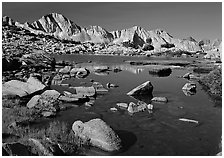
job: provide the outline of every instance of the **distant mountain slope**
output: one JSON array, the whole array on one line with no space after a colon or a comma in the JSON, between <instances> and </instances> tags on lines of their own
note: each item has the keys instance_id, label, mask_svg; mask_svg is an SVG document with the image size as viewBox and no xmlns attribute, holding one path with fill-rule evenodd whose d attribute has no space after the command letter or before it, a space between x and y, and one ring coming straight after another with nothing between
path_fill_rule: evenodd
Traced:
<instances>
[{"instance_id":1,"label":"distant mountain slope","mask_svg":"<svg viewBox=\"0 0 224 158\"><path fill-rule=\"evenodd\" d=\"M17 22L15 22L10 18L6 16L2 18L3 22L3 25L15 25L19 27L22 27L36 34L40 34L51 35L59 39L64 39L83 42L104 43L108 43L121 44L124 42L129 42L137 48L142 46L147 43L151 45L154 49L159 51L161 48L168 49L173 47L176 49L194 52L201 51L216 47L220 45L221 40L217 40L211 44L207 41L202 41L198 42L191 37L186 38L182 40L180 39L173 38L170 34L165 31L161 29L152 30L148 31L143 28L136 26L126 29L109 32L100 26L96 26L82 27L76 24L64 16L60 14L56 13L52 13L42 17L38 20L31 23L26 22L25 24L21 24Z\"/></svg>"}]
</instances>

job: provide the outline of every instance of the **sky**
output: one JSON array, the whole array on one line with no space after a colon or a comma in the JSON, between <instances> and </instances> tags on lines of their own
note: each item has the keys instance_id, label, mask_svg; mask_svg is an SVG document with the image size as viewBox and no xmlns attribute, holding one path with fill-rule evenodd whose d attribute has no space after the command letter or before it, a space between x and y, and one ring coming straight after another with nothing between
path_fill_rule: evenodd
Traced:
<instances>
[{"instance_id":1,"label":"sky","mask_svg":"<svg viewBox=\"0 0 224 158\"><path fill-rule=\"evenodd\" d=\"M76 24L80 26L86 27L90 25L98 25L104 28L108 31L120 30L136 26L140 26L147 30L151 30L159 28L163 29L175 38L179 38L182 39L191 36L196 40L207 39L213 40L217 38L221 39L222 35L222 6L221 2L2 2L2 15L11 17L15 21L22 23L26 22L26 21L31 23L45 15L53 12L62 14Z\"/></svg>"}]
</instances>

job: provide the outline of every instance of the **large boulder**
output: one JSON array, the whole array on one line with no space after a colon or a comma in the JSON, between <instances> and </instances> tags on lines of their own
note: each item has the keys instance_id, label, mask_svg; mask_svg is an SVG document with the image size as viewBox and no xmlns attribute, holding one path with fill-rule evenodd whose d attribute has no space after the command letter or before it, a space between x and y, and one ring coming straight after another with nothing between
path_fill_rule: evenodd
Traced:
<instances>
[{"instance_id":1,"label":"large boulder","mask_svg":"<svg viewBox=\"0 0 224 158\"><path fill-rule=\"evenodd\" d=\"M152 95L153 87L153 86L150 81L146 81L146 82L138 86L126 94L129 95Z\"/></svg>"},{"instance_id":2,"label":"large boulder","mask_svg":"<svg viewBox=\"0 0 224 158\"><path fill-rule=\"evenodd\" d=\"M17 96L22 97L33 93L44 89L46 86L43 84L37 79L33 77L31 77L26 81L28 82L24 82L16 80L12 80L7 82L3 84L2 90L2 94L5 95L19 95Z\"/></svg>"},{"instance_id":3,"label":"large boulder","mask_svg":"<svg viewBox=\"0 0 224 158\"><path fill-rule=\"evenodd\" d=\"M121 141L117 134L113 131L113 129L109 126L102 120L98 118L97 119L93 119L89 121L84 123L81 121L75 121L72 126L72 129L75 135L86 141L89 141L92 146L95 146L100 148L106 151L116 151L120 149L121 149Z\"/></svg>"},{"instance_id":4,"label":"large boulder","mask_svg":"<svg viewBox=\"0 0 224 158\"><path fill-rule=\"evenodd\" d=\"M59 109L59 102L58 98L60 97L60 93L55 90L46 90L46 91L41 94L42 95L37 95L33 96L29 102L27 103L27 107L30 108L34 108L41 112L44 117L54 116Z\"/></svg>"}]
</instances>

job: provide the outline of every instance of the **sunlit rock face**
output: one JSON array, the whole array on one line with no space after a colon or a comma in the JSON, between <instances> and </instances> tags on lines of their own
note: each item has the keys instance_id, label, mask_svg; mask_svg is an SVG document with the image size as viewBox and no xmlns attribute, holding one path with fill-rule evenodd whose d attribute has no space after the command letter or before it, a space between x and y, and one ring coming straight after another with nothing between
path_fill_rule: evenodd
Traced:
<instances>
[{"instance_id":1,"label":"sunlit rock face","mask_svg":"<svg viewBox=\"0 0 224 158\"><path fill-rule=\"evenodd\" d=\"M33 33L38 34L50 35L55 37L59 39L63 39L81 42L102 43L118 44L118 45L126 47L131 47L137 49L143 49L145 45L150 45L150 51L154 51L169 50L173 49L178 50L193 52L202 51L206 51L214 49L219 47L221 40L215 40L213 43L208 40L203 40L198 42L191 37L186 38L182 40L174 38L168 33L162 29L157 29L148 31L141 27L136 26L126 29L109 32L105 29L99 26L95 26L83 27L79 26L64 16L60 14L56 13L51 13L44 16L30 24L28 22L21 24L18 22L15 23L12 19L7 16L3 17L3 24L11 25L15 25L23 28L28 30Z\"/></svg>"},{"instance_id":2,"label":"sunlit rock face","mask_svg":"<svg viewBox=\"0 0 224 158\"><path fill-rule=\"evenodd\" d=\"M144 43L148 43L152 45L154 48L158 50L162 48L162 47L166 47L165 45L169 44L173 44L175 48L176 47L181 50L188 51L199 51L202 49L201 48L197 42L198 41L192 40L194 38L186 39L182 40L173 38L172 36L165 31L161 29L151 30L152 31L147 31L140 27L136 26L133 27L128 29L125 29L111 32L113 35L114 39L113 43L118 43L127 42L127 41L134 44L136 46L143 46Z\"/></svg>"},{"instance_id":3,"label":"sunlit rock face","mask_svg":"<svg viewBox=\"0 0 224 158\"><path fill-rule=\"evenodd\" d=\"M52 13L44 16L40 19L36 21L35 21L31 24L31 28L42 31L46 33L51 33L60 38L65 38L81 32L81 27L75 24L70 20L63 16L63 15L55 13Z\"/></svg>"}]
</instances>

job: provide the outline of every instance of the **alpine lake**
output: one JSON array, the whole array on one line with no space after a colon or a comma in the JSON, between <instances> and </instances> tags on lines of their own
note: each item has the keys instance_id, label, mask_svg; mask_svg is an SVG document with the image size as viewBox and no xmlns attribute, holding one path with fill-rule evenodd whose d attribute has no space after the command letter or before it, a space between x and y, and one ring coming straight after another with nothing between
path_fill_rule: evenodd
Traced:
<instances>
[{"instance_id":1,"label":"alpine lake","mask_svg":"<svg viewBox=\"0 0 224 158\"><path fill-rule=\"evenodd\" d=\"M96 66L108 66L110 71L99 73L90 72L88 76L80 79L76 78L72 78L62 81L63 84L69 84L69 86L91 86L91 81L100 82L109 91L102 93L96 95L93 106L87 107L84 102L74 103L63 103L66 104L71 104L72 108L59 112L55 118L46 119L41 123L46 125L51 121L55 121L65 122L70 125L77 120L87 121L94 118L100 118L106 122L118 134L122 141L124 146L123 150L115 153L108 153L95 148L91 148L84 151L84 155L134 155L138 156L143 155L167 155L214 155L218 152L220 140L222 132L222 113L221 102L215 102L208 94L199 83L195 81L197 89L195 94L187 95L182 91L182 87L189 82L186 78L179 77L191 71L191 67L185 67L174 65L170 66L172 70L171 74L160 76L154 74L150 74L149 70L158 65L131 65L129 61L158 61L159 64L170 59L146 57L136 57L92 55L54 55L57 62L64 61L71 63L77 67L84 67L87 69L92 69ZM126 109L119 108L115 103L128 103L132 102L136 103L140 100L153 105L154 109L150 112L146 110L142 112L135 113L131 115ZM126 95L130 90L149 80L153 86L152 96L137 96L133 97ZM168 98L168 103L150 102L153 96L158 96ZM52 85L51 88L63 93L63 91L70 91L68 86L64 86ZM181 118L189 119L198 121L198 123L187 122L179 120ZM106 83L112 83L118 85L118 87L112 88L107 88ZM114 107L117 108L117 112L109 109ZM187 60L191 61L192 59L182 59L183 61ZM122 71L113 71L115 68Z\"/></svg>"}]
</instances>

